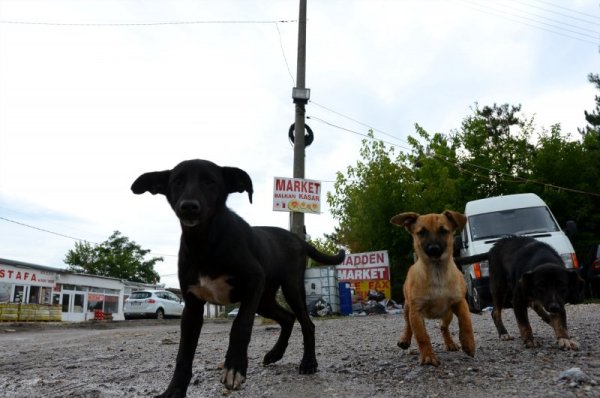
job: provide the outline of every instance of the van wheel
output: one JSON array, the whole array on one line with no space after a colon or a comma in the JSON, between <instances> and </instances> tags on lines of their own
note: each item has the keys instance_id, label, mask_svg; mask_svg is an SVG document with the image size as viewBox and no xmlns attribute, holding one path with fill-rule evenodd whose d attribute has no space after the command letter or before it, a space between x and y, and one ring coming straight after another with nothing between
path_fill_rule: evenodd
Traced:
<instances>
[{"instance_id":1,"label":"van wheel","mask_svg":"<svg viewBox=\"0 0 600 398\"><path fill-rule=\"evenodd\" d=\"M481 306L481 301L479 297L476 289L473 289L467 293L467 300L470 312L475 313L480 313L482 309Z\"/></svg>"},{"instance_id":2,"label":"van wheel","mask_svg":"<svg viewBox=\"0 0 600 398\"><path fill-rule=\"evenodd\" d=\"M160 308L156 311L156 319L164 319L164 310Z\"/></svg>"}]
</instances>

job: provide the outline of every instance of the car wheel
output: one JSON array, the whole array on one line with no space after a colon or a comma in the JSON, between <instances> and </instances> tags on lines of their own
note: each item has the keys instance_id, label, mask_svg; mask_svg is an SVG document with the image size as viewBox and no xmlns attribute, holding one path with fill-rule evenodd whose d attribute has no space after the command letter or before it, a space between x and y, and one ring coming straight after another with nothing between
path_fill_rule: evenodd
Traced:
<instances>
[{"instance_id":1,"label":"car wheel","mask_svg":"<svg viewBox=\"0 0 600 398\"><path fill-rule=\"evenodd\" d=\"M163 309L159 308L156 312L156 319L164 319L165 316L164 311Z\"/></svg>"},{"instance_id":2,"label":"car wheel","mask_svg":"<svg viewBox=\"0 0 600 398\"><path fill-rule=\"evenodd\" d=\"M131 316L127 315L124 315L125 320L127 320L131 319Z\"/></svg>"}]
</instances>

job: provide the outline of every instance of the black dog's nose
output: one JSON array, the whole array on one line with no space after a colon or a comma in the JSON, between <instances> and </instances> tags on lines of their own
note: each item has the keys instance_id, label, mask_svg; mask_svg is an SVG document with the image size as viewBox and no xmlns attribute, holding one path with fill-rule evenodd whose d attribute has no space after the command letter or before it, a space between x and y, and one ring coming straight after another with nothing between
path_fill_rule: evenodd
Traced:
<instances>
[{"instance_id":1,"label":"black dog's nose","mask_svg":"<svg viewBox=\"0 0 600 398\"><path fill-rule=\"evenodd\" d=\"M194 200L183 200L179 205L180 210L183 212L190 213L194 213L199 211L200 209L200 205L198 201Z\"/></svg>"},{"instance_id":2,"label":"black dog's nose","mask_svg":"<svg viewBox=\"0 0 600 398\"><path fill-rule=\"evenodd\" d=\"M439 244L435 243L431 243L426 246L425 251L425 252L429 257L438 258L443 254L443 249Z\"/></svg>"},{"instance_id":3,"label":"black dog's nose","mask_svg":"<svg viewBox=\"0 0 600 398\"><path fill-rule=\"evenodd\" d=\"M559 312L561 308L559 304L557 303L549 303L547 307L547 311L551 313L557 313Z\"/></svg>"}]
</instances>

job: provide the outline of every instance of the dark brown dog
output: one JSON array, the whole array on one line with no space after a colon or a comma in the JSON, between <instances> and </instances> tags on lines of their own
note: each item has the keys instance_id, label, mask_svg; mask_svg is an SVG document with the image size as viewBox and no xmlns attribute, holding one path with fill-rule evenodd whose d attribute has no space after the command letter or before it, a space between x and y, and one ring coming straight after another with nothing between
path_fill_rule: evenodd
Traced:
<instances>
[{"instance_id":1,"label":"dark brown dog","mask_svg":"<svg viewBox=\"0 0 600 398\"><path fill-rule=\"evenodd\" d=\"M451 211L446 211L441 214L420 215L416 213L403 213L392 217L391 223L403 227L412 235L414 249L418 258L416 263L409 268L403 289L405 300L404 310L405 328L398 345L401 349L407 349L410 345L413 333L418 345L421 365L428 364L438 366L439 362L432 348L431 342L426 330L424 318L441 319L441 331L447 351L456 351L460 348L454 343L448 328L453 318L453 314L457 315L459 326L459 338L463 351L473 357L476 350L470 314L466 300L466 284L453 259L453 233L462 229L466 222L465 215Z\"/></svg>"},{"instance_id":2,"label":"dark brown dog","mask_svg":"<svg viewBox=\"0 0 600 398\"><path fill-rule=\"evenodd\" d=\"M534 341L526 307L531 306L536 313L554 329L558 345L562 349L578 350L578 343L570 338L568 332L566 314L564 306L566 302L577 302L577 297L583 286L583 282L575 270L567 270L559 254L549 245L529 237L508 237L497 241L488 253L490 278L490 288L493 304L492 316L500 338L504 340L512 340L502 321L502 308L507 304L512 304L521 337L528 348L539 346L538 342Z\"/></svg>"},{"instance_id":3,"label":"dark brown dog","mask_svg":"<svg viewBox=\"0 0 600 398\"><path fill-rule=\"evenodd\" d=\"M263 364L275 363L284 356L296 318L300 324L304 339L304 352L299 368L300 374L313 374L318 366L315 351L315 328L309 316L305 301L304 277L307 255L320 263L332 265L341 263L346 255L342 249L337 255L325 255L296 235L284 229L272 227L251 227L225 205L229 193L247 191L251 203L253 191L252 182L248 174L239 168L219 166L207 160L192 160L182 162L173 169L146 173L137 178L131 189L136 194L147 192L165 195L180 222L182 231L179 251L178 276L185 303L181 321L181 337L173 377L167 389L160 397L176 398L185 397L192 374L192 366L203 322L204 303L224 304L240 302L239 312L232 325L221 381L229 389L239 389L246 378L248 362L247 354L255 313L274 320L281 326L280 336L274 346L264 357ZM292 313L279 305L275 298L280 287Z\"/></svg>"}]
</instances>

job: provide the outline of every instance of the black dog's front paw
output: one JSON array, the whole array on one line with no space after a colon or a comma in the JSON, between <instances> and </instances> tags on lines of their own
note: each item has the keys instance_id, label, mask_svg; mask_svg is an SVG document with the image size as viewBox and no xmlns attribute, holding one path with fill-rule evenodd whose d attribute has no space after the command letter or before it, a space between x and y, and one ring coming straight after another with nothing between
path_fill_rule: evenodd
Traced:
<instances>
[{"instance_id":1,"label":"black dog's front paw","mask_svg":"<svg viewBox=\"0 0 600 398\"><path fill-rule=\"evenodd\" d=\"M302 374L313 374L317 372L318 364L316 360L316 359L309 360L305 359L303 359L300 364L299 369L299 373Z\"/></svg>"},{"instance_id":2,"label":"black dog's front paw","mask_svg":"<svg viewBox=\"0 0 600 398\"><path fill-rule=\"evenodd\" d=\"M185 398L186 396L186 390L188 389L175 388L169 387L166 391L159 395L155 396L155 398Z\"/></svg>"},{"instance_id":3,"label":"black dog's front paw","mask_svg":"<svg viewBox=\"0 0 600 398\"><path fill-rule=\"evenodd\" d=\"M221 378L221 383L224 384L227 389L232 390L239 390L246 379L247 364L241 363L242 364L237 364L233 361L226 360Z\"/></svg>"},{"instance_id":4,"label":"black dog's front paw","mask_svg":"<svg viewBox=\"0 0 600 398\"><path fill-rule=\"evenodd\" d=\"M276 362L283 358L283 353L282 351L273 349L266 354L263 360L263 365L268 365Z\"/></svg>"}]
</instances>

